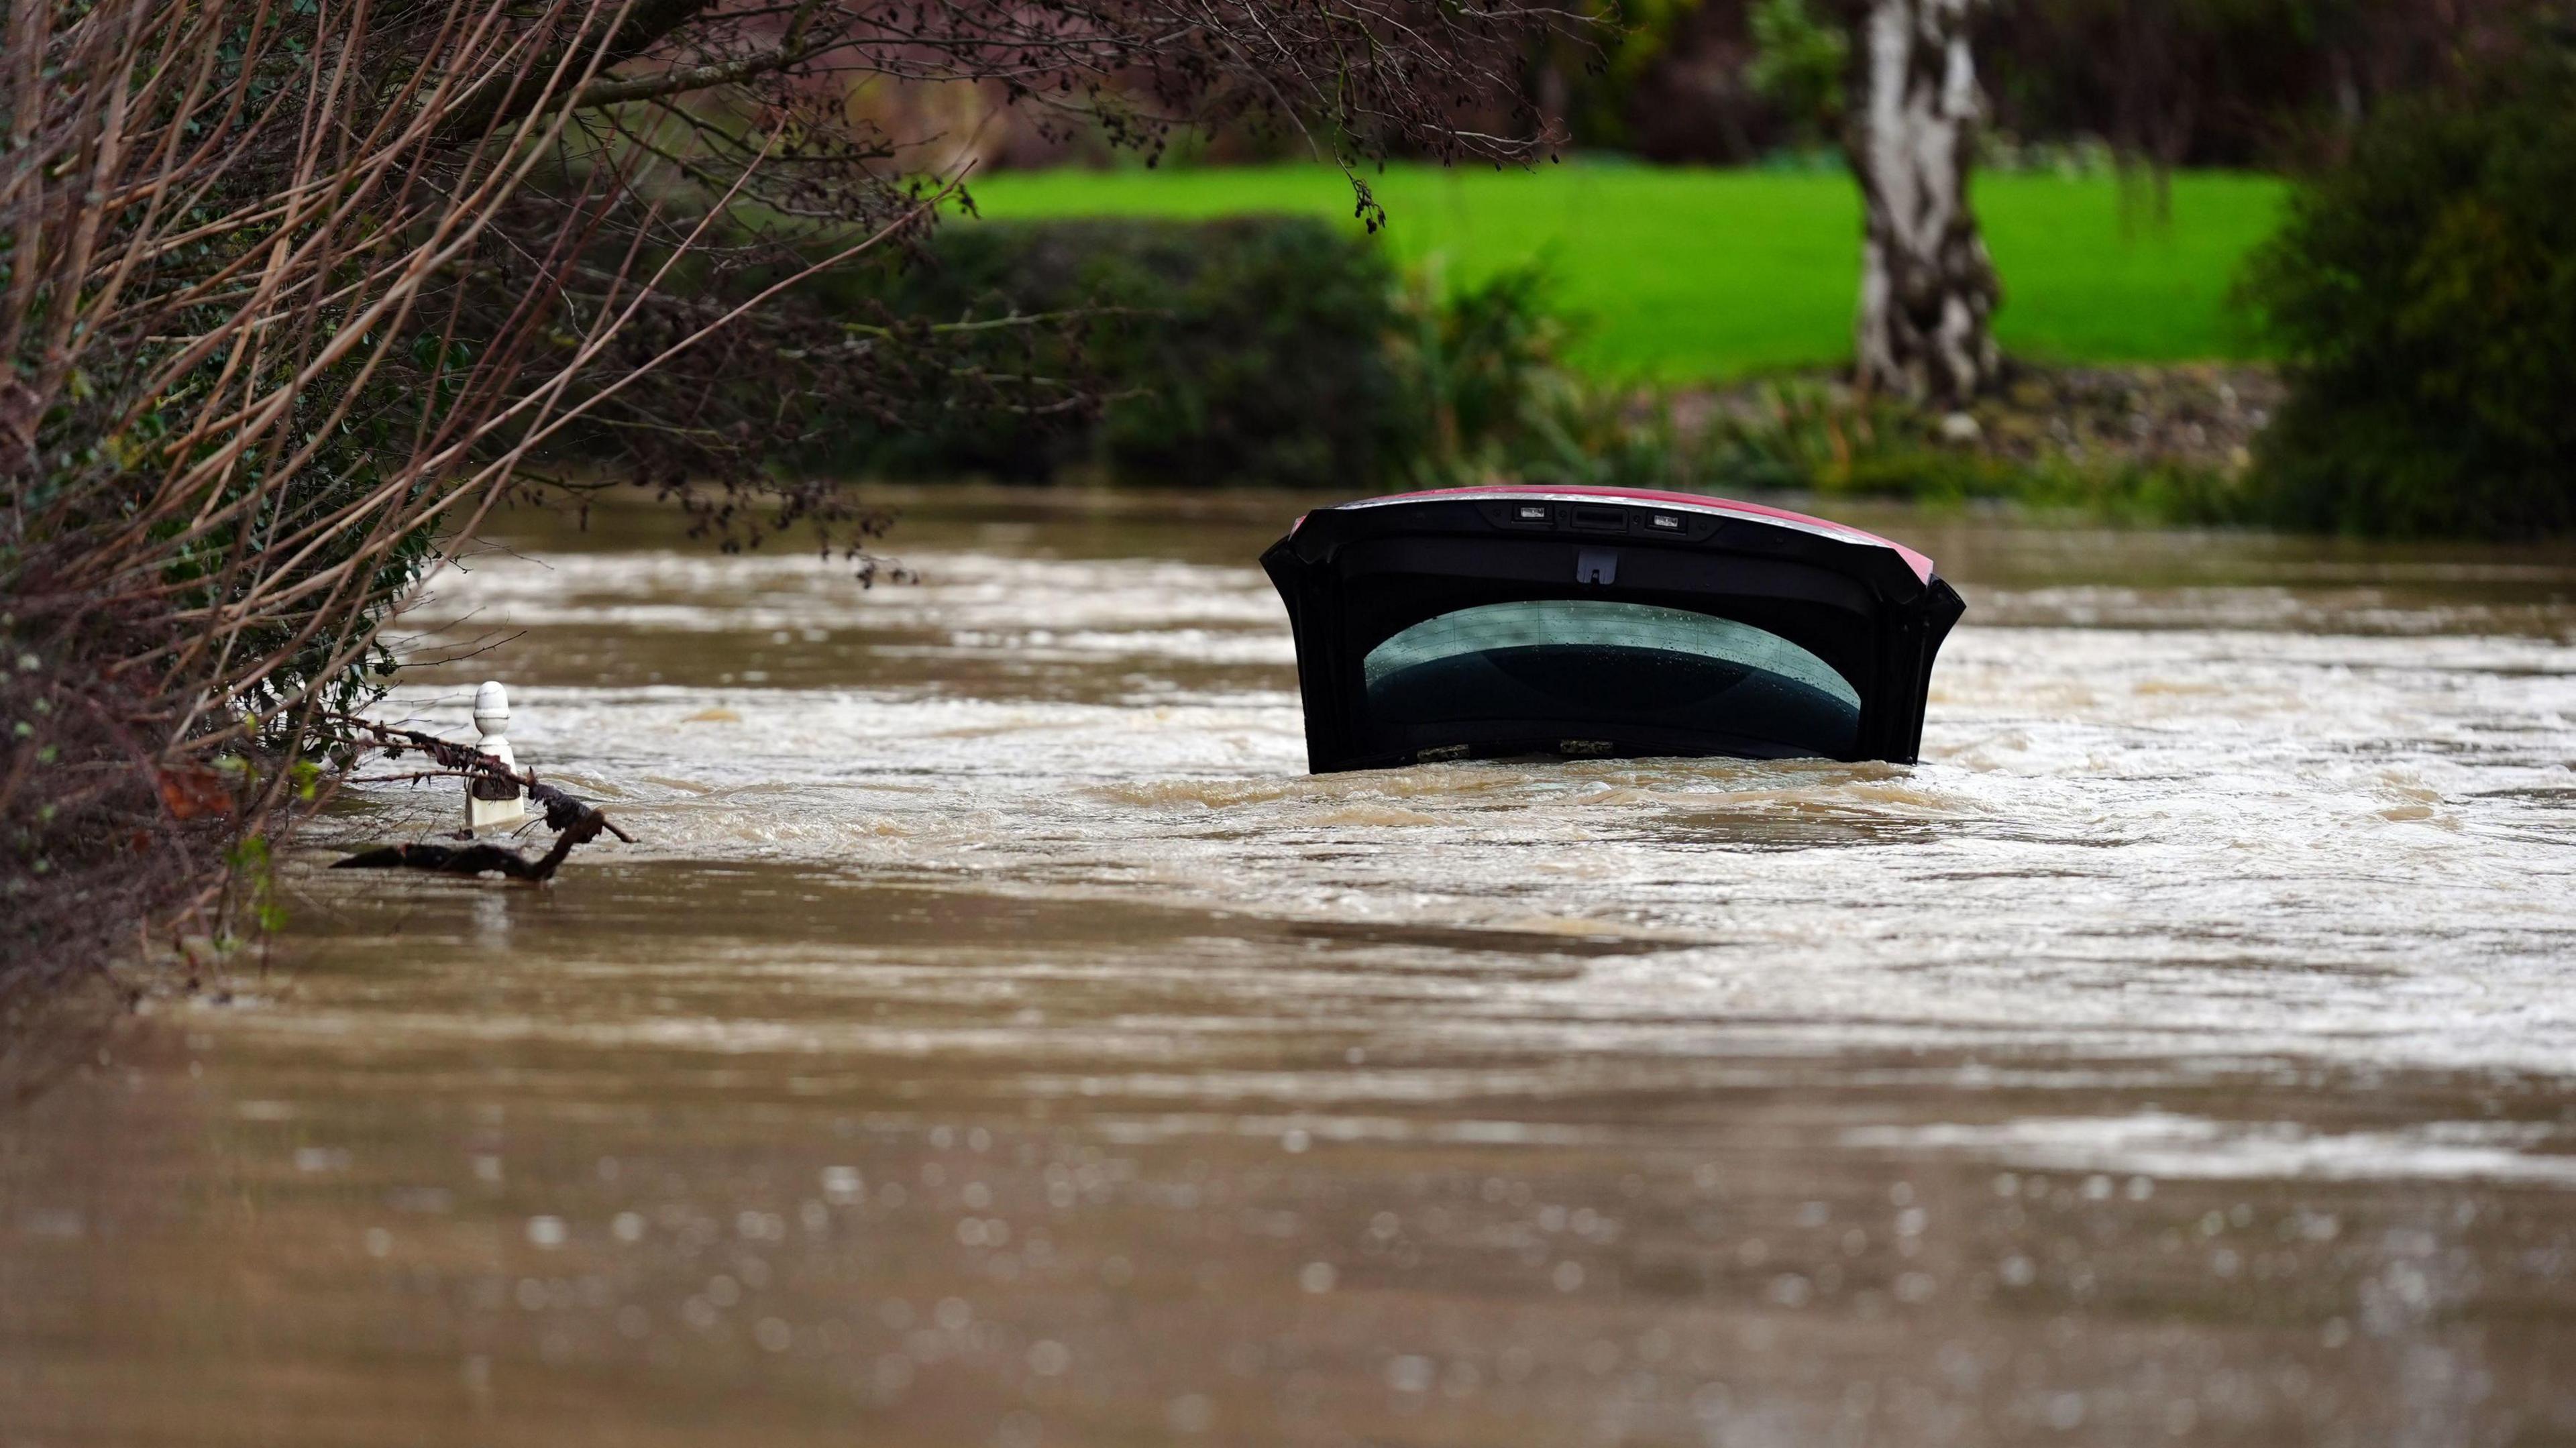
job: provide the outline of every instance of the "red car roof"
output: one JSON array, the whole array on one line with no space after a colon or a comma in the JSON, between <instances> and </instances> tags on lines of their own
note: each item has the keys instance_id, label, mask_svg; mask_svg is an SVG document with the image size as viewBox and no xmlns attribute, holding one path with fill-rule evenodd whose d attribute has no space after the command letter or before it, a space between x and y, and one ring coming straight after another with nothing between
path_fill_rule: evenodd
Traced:
<instances>
[{"instance_id":1,"label":"red car roof","mask_svg":"<svg viewBox=\"0 0 2576 1448\"><path fill-rule=\"evenodd\" d=\"M1929 582L1934 570L1931 558L1886 538L1850 526L1788 510L1707 495L1620 488L1494 484L1394 494L1336 505L1342 509L1441 499L1497 498L1574 499L1596 498L1657 505L1737 517L1789 527L1856 544L1885 547L1897 553L1919 580Z\"/></svg>"}]
</instances>

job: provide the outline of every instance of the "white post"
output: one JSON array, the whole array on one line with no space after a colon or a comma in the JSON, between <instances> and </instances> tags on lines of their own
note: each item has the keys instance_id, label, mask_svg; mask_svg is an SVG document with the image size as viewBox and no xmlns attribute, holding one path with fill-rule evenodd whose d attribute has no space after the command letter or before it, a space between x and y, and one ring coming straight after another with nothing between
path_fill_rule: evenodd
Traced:
<instances>
[{"instance_id":1,"label":"white post","mask_svg":"<svg viewBox=\"0 0 2576 1448\"><path fill-rule=\"evenodd\" d=\"M526 815L524 791L515 785L505 785L493 780L466 780L466 826L468 832L515 823ZM476 748L483 754L494 757L506 768L516 770L515 756L506 734L510 714L505 686L494 680L479 685L474 698L474 721L480 733Z\"/></svg>"}]
</instances>

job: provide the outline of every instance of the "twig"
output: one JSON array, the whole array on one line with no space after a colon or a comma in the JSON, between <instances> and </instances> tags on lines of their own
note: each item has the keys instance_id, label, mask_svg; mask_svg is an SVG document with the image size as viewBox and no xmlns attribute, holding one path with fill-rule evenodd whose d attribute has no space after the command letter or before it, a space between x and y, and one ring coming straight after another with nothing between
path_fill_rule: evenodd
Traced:
<instances>
[{"instance_id":1,"label":"twig","mask_svg":"<svg viewBox=\"0 0 2576 1448\"><path fill-rule=\"evenodd\" d=\"M372 735L391 758L406 750L419 750L444 769L464 776L512 784L526 791L530 800L544 807L547 826L565 836L583 830L575 844L585 841L603 830L628 844L636 841L594 806L538 779L533 770L513 771L480 750L419 731L394 727L343 712L327 716L333 721Z\"/></svg>"}]
</instances>

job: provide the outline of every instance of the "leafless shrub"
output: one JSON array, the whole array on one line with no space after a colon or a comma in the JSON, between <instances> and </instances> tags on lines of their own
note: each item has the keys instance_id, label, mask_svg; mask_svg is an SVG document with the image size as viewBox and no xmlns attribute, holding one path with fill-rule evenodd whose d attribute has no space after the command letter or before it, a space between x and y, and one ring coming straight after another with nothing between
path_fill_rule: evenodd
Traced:
<instances>
[{"instance_id":1,"label":"leafless shrub","mask_svg":"<svg viewBox=\"0 0 2576 1448\"><path fill-rule=\"evenodd\" d=\"M1550 8L1434 0L1048 0L1024 4L667 0L15 0L0 70L0 698L0 829L6 830L0 1001L174 935L221 936L265 915L269 842L323 781L341 724L393 667L376 632L389 607L507 500L622 477L693 498L708 529L738 540L801 523L858 552L879 523L837 487L777 476L764 464L779 436L854 409L889 418L923 406L1080 407L1079 384L956 365L957 339L1048 319L972 318L907 331L761 311L798 276L870 253L898 256L963 188L912 163L924 138L879 134L843 102L852 77L983 83L1060 123L1102 126L1152 152L1175 127L1272 114L1347 162L1394 144L1508 160L1541 141L1465 125L1509 79L1526 30L1572 23ZM796 369L818 347L865 353L874 366ZM820 397L793 385L829 372L842 390Z\"/></svg>"}]
</instances>

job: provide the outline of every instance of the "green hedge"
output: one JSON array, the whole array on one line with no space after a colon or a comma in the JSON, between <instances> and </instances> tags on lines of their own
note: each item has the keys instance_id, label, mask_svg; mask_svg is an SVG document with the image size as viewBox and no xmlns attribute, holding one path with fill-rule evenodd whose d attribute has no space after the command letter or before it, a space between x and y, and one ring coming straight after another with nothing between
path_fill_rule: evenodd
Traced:
<instances>
[{"instance_id":1,"label":"green hedge","mask_svg":"<svg viewBox=\"0 0 2576 1448\"><path fill-rule=\"evenodd\" d=\"M2547 45L2464 100L2428 100L2386 108L2361 133L2349 161L2303 188L2281 235L2256 257L2244 289L2290 357L2291 397L2258 448L2258 482L2278 522L2353 532L2527 537L2576 530L2576 51Z\"/></svg>"},{"instance_id":2,"label":"green hedge","mask_svg":"<svg viewBox=\"0 0 2576 1448\"><path fill-rule=\"evenodd\" d=\"M1397 280L1382 250L1316 217L1252 216L1197 223L1155 220L964 221L942 227L922 259L896 272L825 277L805 289L808 301L851 315L885 315L928 323L1083 312L1070 330L1037 329L1005 337L979 365L1078 380L1110 398L1094 417L1073 421L972 407L924 426L892 427L856 418L818 461L850 470L918 476L980 474L1030 481L1089 464L1124 481L1186 485L1243 484L1364 491L1401 474L1423 448L1421 411L1388 343L1399 327Z\"/></svg>"}]
</instances>

